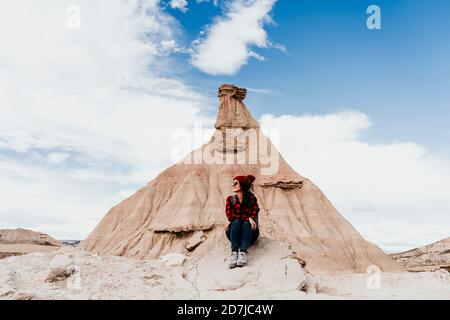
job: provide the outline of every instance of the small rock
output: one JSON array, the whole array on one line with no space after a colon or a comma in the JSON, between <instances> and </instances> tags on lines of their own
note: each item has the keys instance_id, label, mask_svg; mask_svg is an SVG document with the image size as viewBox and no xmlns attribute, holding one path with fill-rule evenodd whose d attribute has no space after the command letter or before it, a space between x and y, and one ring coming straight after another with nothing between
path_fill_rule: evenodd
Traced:
<instances>
[{"instance_id":1,"label":"small rock","mask_svg":"<svg viewBox=\"0 0 450 320\"><path fill-rule=\"evenodd\" d=\"M303 291L309 294L317 294L319 286L317 280L312 276L308 274L306 274L306 280L305 284L303 288L301 288L301 291Z\"/></svg>"},{"instance_id":2,"label":"small rock","mask_svg":"<svg viewBox=\"0 0 450 320\"><path fill-rule=\"evenodd\" d=\"M54 256L49 265L49 270L47 274L47 276L45 280L47 282L57 282L61 281L65 279L71 275L71 270L70 272L69 267L72 263L71 258L70 260L68 256L61 254Z\"/></svg>"},{"instance_id":3,"label":"small rock","mask_svg":"<svg viewBox=\"0 0 450 320\"><path fill-rule=\"evenodd\" d=\"M79 272L81 271L79 267L75 265L72 265L67 268L67 272L71 274L72 275L77 273L81 273Z\"/></svg>"},{"instance_id":4,"label":"small rock","mask_svg":"<svg viewBox=\"0 0 450 320\"><path fill-rule=\"evenodd\" d=\"M1 287L0 288L0 298L6 297L6 296L14 294L15 290L16 289L9 284L6 284Z\"/></svg>"},{"instance_id":5,"label":"small rock","mask_svg":"<svg viewBox=\"0 0 450 320\"><path fill-rule=\"evenodd\" d=\"M211 289L218 291L232 290L236 290L242 288L247 284L254 285L260 276L259 271L253 268L246 267L235 270L228 270L220 277L218 277L212 281L211 285Z\"/></svg>"},{"instance_id":6,"label":"small rock","mask_svg":"<svg viewBox=\"0 0 450 320\"><path fill-rule=\"evenodd\" d=\"M182 254L176 253L170 253L172 254L167 254L163 256L160 257L160 260L163 261L164 264L169 267L182 266L185 260L186 260L186 256Z\"/></svg>"},{"instance_id":7,"label":"small rock","mask_svg":"<svg viewBox=\"0 0 450 320\"><path fill-rule=\"evenodd\" d=\"M204 231L197 231L190 237L186 244L186 249L190 252L194 250L202 243L206 240L206 238L203 232Z\"/></svg>"},{"instance_id":8,"label":"small rock","mask_svg":"<svg viewBox=\"0 0 450 320\"><path fill-rule=\"evenodd\" d=\"M437 274L439 279L444 283L450 283L450 273L448 271L443 269L439 269L436 273Z\"/></svg>"},{"instance_id":9,"label":"small rock","mask_svg":"<svg viewBox=\"0 0 450 320\"><path fill-rule=\"evenodd\" d=\"M26 292L19 292L15 294L13 298L15 300L36 300L37 298L37 296L35 294Z\"/></svg>"},{"instance_id":10,"label":"small rock","mask_svg":"<svg viewBox=\"0 0 450 320\"><path fill-rule=\"evenodd\" d=\"M66 287L71 291L78 292L82 290L82 283L81 270L78 266L74 265L70 265L67 269L66 275L68 275L68 278L66 282Z\"/></svg>"}]
</instances>

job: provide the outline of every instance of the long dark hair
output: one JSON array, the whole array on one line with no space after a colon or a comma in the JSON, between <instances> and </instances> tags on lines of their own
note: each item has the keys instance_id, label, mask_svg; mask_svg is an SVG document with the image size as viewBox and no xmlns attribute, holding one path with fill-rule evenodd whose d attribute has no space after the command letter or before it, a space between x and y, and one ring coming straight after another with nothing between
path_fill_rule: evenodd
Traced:
<instances>
[{"instance_id":1,"label":"long dark hair","mask_svg":"<svg viewBox=\"0 0 450 320\"><path fill-rule=\"evenodd\" d=\"M255 177L251 175L249 175L248 177L247 175L246 183L240 183L240 186L243 192L243 197L242 204L244 207L247 206L251 206L253 200L255 196L253 192L253 183L255 179Z\"/></svg>"}]
</instances>

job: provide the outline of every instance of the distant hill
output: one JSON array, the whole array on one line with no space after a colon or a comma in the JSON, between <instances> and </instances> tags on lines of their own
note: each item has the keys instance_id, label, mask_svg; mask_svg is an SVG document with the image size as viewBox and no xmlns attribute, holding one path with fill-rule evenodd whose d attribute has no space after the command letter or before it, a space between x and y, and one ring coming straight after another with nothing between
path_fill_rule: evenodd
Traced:
<instances>
[{"instance_id":1,"label":"distant hill","mask_svg":"<svg viewBox=\"0 0 450 320\"><path fill-rule=\"evenodd\" d=\"M444 239L423 247L391 255L395 260L405 266L408 271L418 272L423 271L433 271L441 269L444 269L450 272L450 237Z\"/></svg>"},{"instance_id":2,"label":"distant hill","mask_svg":"<svg viewBox=\"0 0 450 320\"><path fill-rule=\"evenodd\" d=\"M18 228L19 229L0 229L0 259L11 256L15 256L33 252L44 252L56 250L63 244L47 234L30 230Z\"/></svg>"}]
</instances>

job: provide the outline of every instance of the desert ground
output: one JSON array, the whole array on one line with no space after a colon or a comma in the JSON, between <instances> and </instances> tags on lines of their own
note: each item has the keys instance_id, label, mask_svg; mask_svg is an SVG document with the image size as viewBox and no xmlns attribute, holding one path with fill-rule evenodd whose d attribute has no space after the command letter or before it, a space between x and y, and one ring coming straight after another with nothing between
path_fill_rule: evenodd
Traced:
<instances>
[{"instance_id":1,"label":"desert ground","mask_svg":"<svg viewBox=\"0 0 450 320\"><path fill-rule=\"evenodd\" d=\"M241 268L229 269L227 265L229 250L227 240L220 241L216 247L201 258L195 258L176 253L164 255L157 259L139 260L127 257L103 256L85 250L81 247L68 246L45 252L35 252L17 256L12 256L0 260L0 299L151 299L185 299L189 300L210 299L378 299L450 299L450 273L444 270L429 272L407 272L393 273L379 272L357 273L323 274L313 275L305 271L287 244L266 238L261 238L249 250L249 264Z\"/></svg>"}]
</instances>

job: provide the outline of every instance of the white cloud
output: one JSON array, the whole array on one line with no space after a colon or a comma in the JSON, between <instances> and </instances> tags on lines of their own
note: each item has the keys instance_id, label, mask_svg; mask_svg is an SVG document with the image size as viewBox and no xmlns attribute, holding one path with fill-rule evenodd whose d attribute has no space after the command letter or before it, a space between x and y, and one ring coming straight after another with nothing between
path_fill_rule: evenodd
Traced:
<instances>
[{"instance_id":1,"label":"white cloud","mask_svg":"<svg viewBox=\"0 0 450 320\"><path fill-rule=\"evenodd\" d=\"M172 52L179 50L177 45L176 41L172 39L173 40L163 40L160 42L162 50L169 53Z\"/></svg>"},{"instance_id":2,"label":"white cloud","mask_svg":"<svg viewBox=\"0 0 450 320\"><path fill-rule=\"evenodd\" d=\"M276 1L277 0L233 0L228 6L223 17L218 18L207 30L206 37L197 40L193 42L195 48L191 58L191 62L195 67L204 72L214 75L232 75L239 71L240 68L247 63L250 57L254 57L260 60L264 60L264 57L250 49L251 47L266 48L270 45L266 31L264 29L264 25L271 22L270 13Z\"/></svg>"},{"instance_id":3,"label":"white cloud","mask_svg":"<svg viewBox=\"0 0 450 320\"><path fill-rule=\"evenodd\" d=\"M271 43L271 47L272 47L284 53L287 53L288 51L285 45L281 44L273 43Z\"/></svg>"},{"instance_id":4,"label":"white cloud","mask_svg":"<svg viewBox=\"0 0 450 320\"><path fill-rule=\"evenodd\" d=\"M64 163L70 156L70 154L61 152L50 152L52 153L48 153L47 156L48 161L52 164L57 165Z\"/></svg>"},{"instance_id":5,"label":"white cloud","mask_svg":"<svg viewBox=\"0 0 450 320\"><path fill-rule=\"evenodd\" d=\"M411 246L417 246L449 236L450 224L450 215L438 214L444 212L450 212L450 160L429 152L424 147L413 142L396 142L377 144L364 141L363 134L370 129L371 123L367 115L357 112L342 112L325 115L281 116L264 115L261 119L261 125L267 129L278 129L280 133L280 151L290 165L301 174L309 178L319 186L345 217L371 241L381 245L387 250L405 249Z\"/></svg>"},{"instance_id":6,"label":"white cloud","mask_svg":"<svg viewBox=\"0 0 450 320\"><path fill-rule=\"evenodd\" d=\"M26 227L49 233L58 238L85 238L110 207L153 178L170 163L172 134L175 129L189 128L200 119L211 128L214 121L200 116L198 111L213 103L178 79L164 75L165 69L177 68L164 60L166 52L177 48L177 22L160 10L158 1L84 0L76 1L81 10L81 29L70 31L66 28L66 9L73 1L61 1L38 5L32 0L18 0L5 3L0 13L2 46L0 52L0 191L2 198L0 209L0 227ZM297 171L315 181L342 213L370 240L388 249L421 245L448 236L450 206L448 194L450 187L450 162L413 142L368 143L361 137L372 126L367 116L360 113L348 112L320 116L282 117L262 116L262 127L280 129L281 152ZM273 3L268 1L234 1L233 5L241 4L242 10L231 7L226 16L218 20L199 47L213 41L228 26L236 41L244 53L240 59L233 58L223 63L211 60L209 66L220 71L240 68L252 53L248 46L270 46L262 26ZM235 30L249 27L242 37ZM268 93L263 89L254 89L260 93Z\"/></svg>"},{"instance_id":7,"label":"white cloud","mask_svg":"<svg viewBox=\"0 0 450 320\"><path fill-rule=\"evenodd\" d=\"M62 1L38 4L31 0L20 0L5 3L0 13L2 45L0 49L0 189L2 196L0 211L0 226L33 228L63 238L84 238L111 206L115 205L128 190L136 189L152 179L159 170L170 163L171 135L175 129L189 127L198 119L213 122L197 114L205 104L206 98L178 79L164 76L164 59L161 42L176 39L178 26L172 17L162 12L157 0L133 1L80 0L76 2L80 9L80 30L68 30L66 10L74 1Z\"/></svg>"},{"instance_id":8,"label":"white cloud","mask_svg":"<svg viewBox=\"0 0 450 320\"><path fill-rule=\"evenodd\" d=\"M443 219L432 220L433 214L429 214L426 223L411 223L406 220L397 222L388 220L384 223L383 221L366 223L362 221L356 225L358 230L368 239L385 249L386 252L391 253L396 253L405 251L433 243L449 236L449 222ZM445 223L439 223L443 221Z\"/></svg>"},{"instance_id":9,"label":"white cloud","mask_svg":"<svg viewBox=\"0 0 450 320\"><path fill-rule=\"evenodd\" d=\"M214 0L212 1L214 6L218 6L219 0ZM195 2L200 3L208 2L211 0L198 0Z\"/></svg>"},{"instance_id":10,"label":"white cloud","mask_svg":"<svg viewBox=\"0 0 450 320\"><path fill-rule=\"evenodd\" d=\"M171 0L170 3L171 8L174 9L178 9L184 13L188 11L187 4L188 6L188 4L187 0Z\"/></svg>"},{"instance_id":11,"label":"white cloud","mask_svg":"<svg viewBox=\"0 0 450 320\"><path fill-rule=\"evenodd\" d=\"M251 88L247 87L247 91L250 93L260 94L267 95L280 95L280 92L271 89L267 89Z\"/></svg>"}]
</instances>

